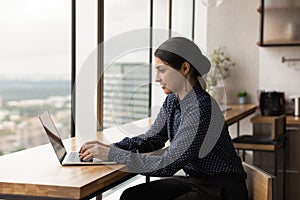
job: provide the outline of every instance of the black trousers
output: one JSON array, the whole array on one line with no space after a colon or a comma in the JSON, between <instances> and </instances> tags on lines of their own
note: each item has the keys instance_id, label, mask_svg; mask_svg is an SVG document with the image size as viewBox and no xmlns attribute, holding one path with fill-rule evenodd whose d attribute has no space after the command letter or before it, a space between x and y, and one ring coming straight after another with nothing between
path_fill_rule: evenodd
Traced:
<instances>
[{"instance_id":1,"label":"black trousers","mask_svg":"<svg viewBox=\"0 0 300 200\"><path fill-rule=\"evenodd\" d=\"M248 200L248 194L245 181L241 178L235 175L225 174L226 175L206 176L202 177L186 176L176 176L172 177L141 184L132 187L125 190L121 196L119 200L197 200Z\"/></svg>"}]
</instances>

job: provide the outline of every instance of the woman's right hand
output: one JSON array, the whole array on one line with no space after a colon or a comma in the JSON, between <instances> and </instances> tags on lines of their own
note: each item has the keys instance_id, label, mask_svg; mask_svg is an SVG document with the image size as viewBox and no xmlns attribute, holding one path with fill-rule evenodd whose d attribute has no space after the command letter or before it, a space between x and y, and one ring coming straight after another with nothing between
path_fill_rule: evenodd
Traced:
<instances>
[{"instance_id":1,"label":"woman's right hand","mask_svg":"<svg viewBox=\"0 0 300 200\"><path fill-rule=\"evenodd\" d=\"M92 141L85 143L81 148L79 152L80 154L80 159L85 160L89 160L93 158L96 158L103 161L106 160L108 160L108 156L110 149L112 145L110 144L105 144L101 142L97 141Z\"/></svg>"}]
</instances>

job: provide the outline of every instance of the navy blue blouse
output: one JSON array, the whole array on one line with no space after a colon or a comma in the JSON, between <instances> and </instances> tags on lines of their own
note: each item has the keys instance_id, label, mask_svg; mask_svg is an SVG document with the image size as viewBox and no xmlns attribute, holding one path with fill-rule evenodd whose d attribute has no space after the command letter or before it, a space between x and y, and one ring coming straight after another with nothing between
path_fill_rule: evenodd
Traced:
<instances>
[{"instance_id":1,"label":"navy blue blouse","mask_svg":"<svg viewBox=\"0 0 300 200\"><path fill-rule=\"evenodd\" d=\"M114 144L109 153L109 159L120 163L127 164L130 172L153 176L158 176L162 177L174 175L178 171L182 169L190 176L214 175L227 173L238 175L243 178L246 178L246 174L243 169L241 160L236 153L230 138L227 125L226 125L223 114L216 103L205 90L202 89L198 82L189 93L180 101L175 93L168 95L154 123L146 133L135 137L130 138L126 137L121 141ZM166 151L159 153L146 154L144 153L157 151L163 148L169 139L170 144Z\"/></svg>"}]
</instances>

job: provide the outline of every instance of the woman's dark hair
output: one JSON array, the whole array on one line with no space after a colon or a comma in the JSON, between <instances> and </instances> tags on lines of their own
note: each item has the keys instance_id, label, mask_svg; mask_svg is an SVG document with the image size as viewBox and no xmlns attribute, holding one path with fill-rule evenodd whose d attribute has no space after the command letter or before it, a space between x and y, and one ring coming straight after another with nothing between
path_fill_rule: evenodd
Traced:
<instances>
[{"instance_id":1,"label":"woman's dark hair","mask_svg":"<svg viewBox=\"0 0 300 200\"><path fill-rule=\"evenodd\" d=\"M196 80L200 75L199 73L191 63L187 61L183 58L180 56L169 51L164 50L160 49L156 49L156 50L154 54L156 58L157 57L162 60L165 64L167 64L173 68L177 70L180 70L181 67L184 62L188 62L189 63L191 67L190 70L191 70L190 75L193 80Z\"/></svg>"}]
</instances>

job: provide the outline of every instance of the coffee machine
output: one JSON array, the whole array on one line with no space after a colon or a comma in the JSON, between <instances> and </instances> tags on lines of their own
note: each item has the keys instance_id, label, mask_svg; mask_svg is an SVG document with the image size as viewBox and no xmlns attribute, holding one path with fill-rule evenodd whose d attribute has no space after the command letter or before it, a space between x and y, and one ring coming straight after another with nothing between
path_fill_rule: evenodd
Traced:
<instances>
[{"instance_id":1,"label":"coffee machine","mask_svg":"<svg viewBox=\"0 0 300 200\"><path fill-rule=\"evenodd\" d=\"M274 91L266 92L264 91L260 93L260 106L261 114L267 116L277 116L281 115L285 113L285 97L284 92L280 92Z\"/></svg>"}]
</instances>

